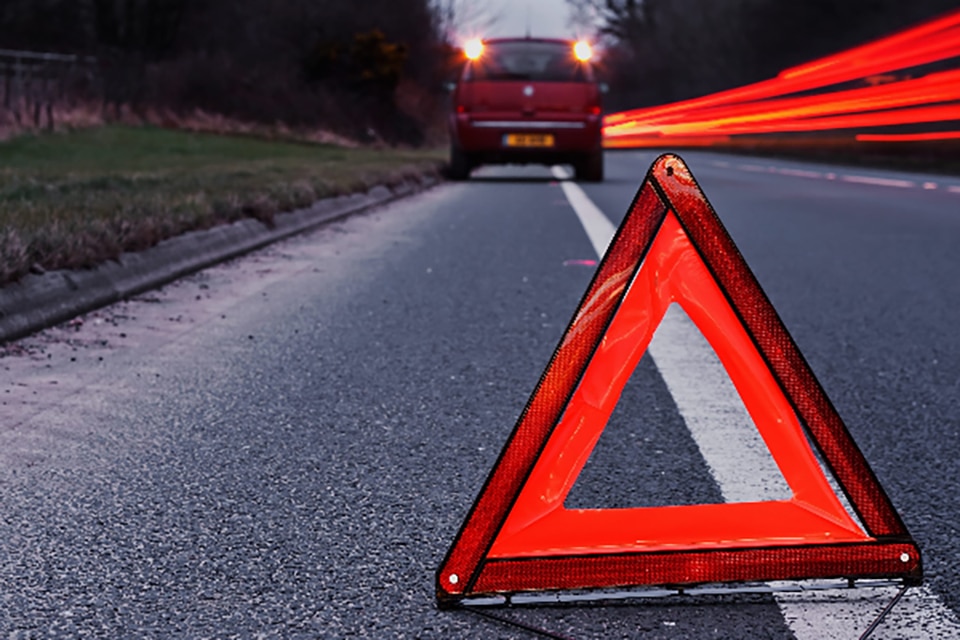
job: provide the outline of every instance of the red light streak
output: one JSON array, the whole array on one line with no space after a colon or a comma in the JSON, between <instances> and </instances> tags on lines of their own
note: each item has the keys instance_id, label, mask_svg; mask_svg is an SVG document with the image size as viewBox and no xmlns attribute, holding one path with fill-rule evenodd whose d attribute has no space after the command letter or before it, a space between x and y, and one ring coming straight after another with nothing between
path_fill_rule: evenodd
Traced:
<instances>
[{"instance_id":1,"label":"red light streak","mask_svg":"<svg viewBox=\"0 0 960 640\"><path fill-rule=\"evenodd\" d=\"M776 78L695 99L654 107L612 114L605 119L605 137L607 146L647 146L674 141L690 146L717 144L732 135L799 133L912 124L941 125L960 121L960 69L934 72L912 78L902 71L933 63L960 58L960 10L941 18L874 42L783 71ZM892 82L828 90L833 85L882 76L892 78ZM922 134L898 134L898 140L935 140L954 139L948 135L926 133ZM796 96L791 94L821 90L817 95ZM871 140L857 135L856 140Z\"/></svg>"},{"instance_id":2,"label":"red light streak","mask_svg":"<svg viewBox=\"0 0 960 640\"><path fill-rule=\"evenodd\" d=\"M939 36L943 41L944 35L960 27L960 11L926 23L922 25L865 45L847 50L838 54L820 59L816 61L786 70L779 75L783 77L790 77L812 73L832 65L847 65L851 60L864 61L874 58L886 56L891 53L909 52L911 48L931 37Z\"/></svg>"},{"instance_id":3,"label":"red light streak","mask_svg":"<svg viewBox=\"0 0 960 640\"><path fill-rule=\"evenodd\" d=\"M799 130L807 130L801 119L852 113L861 113L960 100L960 69L930 75L920 79L830 93L827 99L822 95L772 100L761 103L749 103L701 110L699 117L691 122L689 113L679 113L660 118L648 117L641 122L629 122L632 134L657 132L662 135L689 135L749 128L752 122L764 127L771 123L783 123L782 131L789 131L790 122L797 124ZM623 125L616 125L608 128L615 131ZM958 106L954 116L960 116L960 106Z\"/></svg>"}]
</instances>

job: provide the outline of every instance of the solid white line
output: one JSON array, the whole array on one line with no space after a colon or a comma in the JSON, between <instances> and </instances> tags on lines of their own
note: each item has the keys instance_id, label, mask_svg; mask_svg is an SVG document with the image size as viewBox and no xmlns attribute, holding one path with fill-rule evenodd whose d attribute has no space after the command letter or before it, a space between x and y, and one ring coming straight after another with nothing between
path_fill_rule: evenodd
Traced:
<instances>
[{"instance_id":1,"label":"solid white line","mask_svg":"<svg viewBox=\"0 0 960 640\"><path fill-rule=\"evenodd\" d=\"M679 412L704 455L726 501L777 499L784 488L778 484L779 473L763 472L763 465L771 463L766 447L744 436L744 431L757 432L747 417L747 430L742 429L745 411L716 355L683 312L669 312L658 329L648 351L675 401ZM774 596L788 625L798 640L836 640L858 637L893 595L894 588L819 593L778 594ZM960 637L960 620L927 587L910 590L874 633L873 639ZM555 166L552 173L559 180L599 257L604 255L616 228L576 184L566 179L566 172ZM722 434L734 433L738 444L718 451L716 429ZM693 381L692 371L696 371L697 380Z\"/></svg>"},{"instance_id":2,"label":"solid white line","mask_svg":"<svg viewBox=\"0 0 960 640\"><path fill-rule=\"evenodd\" d=\"M648 353L655 364L722 492L726 502L740 502L790 499L791 492L746 410L739 397L719 358L693 323L678 305L670 305L648 348Z\"/></svg>"},{"instance_id":3,"label":"solid white line","mask_svg":"<svg viewBox=\"0 0 960 640\"><path fill-rule=\"evenodd\" d=\"M552 166L553 176L558 179L567 199L576 211L593 245L597 250L598 255L602 256L606 251L607 246L614 235L615 228L599 208L590 200L579 186L569 180L570 176L562 166Z\"/></svg>"}]
</instances>

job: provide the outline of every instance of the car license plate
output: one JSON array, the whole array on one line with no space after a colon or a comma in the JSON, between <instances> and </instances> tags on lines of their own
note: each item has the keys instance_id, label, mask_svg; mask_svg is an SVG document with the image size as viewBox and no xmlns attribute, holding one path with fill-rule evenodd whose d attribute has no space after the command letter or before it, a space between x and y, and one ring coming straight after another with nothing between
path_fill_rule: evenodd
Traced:
<instances>
[{"instance_id":1,"label":"car license plate","mask_svg":"<svg viewBox=\"0 0 960 640\"><path fill-rule=\"evenodd\" d=\"M554 147L554 136L551 134L506 134L504 137L504 145L508 147Z\"/></svg>"}]
</instances>

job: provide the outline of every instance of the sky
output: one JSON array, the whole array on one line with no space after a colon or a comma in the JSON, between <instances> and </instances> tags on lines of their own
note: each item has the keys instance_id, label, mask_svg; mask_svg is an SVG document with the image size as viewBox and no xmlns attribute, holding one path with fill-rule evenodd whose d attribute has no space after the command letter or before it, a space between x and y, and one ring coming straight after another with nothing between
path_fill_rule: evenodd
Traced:
<instances>
[{"instance_id":1,"label":"sky","mask_svg":"<svg viewBox=\"0 0 960 640\"><path fill-rule=\"evenodd\" d=\"M568 24L569 16L568 6L565 0L487 0L488 12L495 21L483 36L491 37L495 36L504 37L526 35L529 15L530 35L536 37L570 37L574 35L571 28Z\"/></svg>"}]
</instances>

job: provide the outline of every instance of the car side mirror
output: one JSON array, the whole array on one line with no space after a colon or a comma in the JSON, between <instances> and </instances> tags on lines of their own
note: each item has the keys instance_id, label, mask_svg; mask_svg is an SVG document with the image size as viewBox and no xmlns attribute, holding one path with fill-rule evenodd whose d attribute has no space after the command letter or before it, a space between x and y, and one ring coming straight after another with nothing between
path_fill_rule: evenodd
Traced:
<instances>
[{"instance_id":1,"label":"car side mirror","mask_svg":"<svg viewBox=\"0 0 960 640\"><path fill-rule=\"evenodd\" d=\"M601 82L600 84L599 82L599 90L601 94L605 94L609 93L610 89L609 85L605 82Z\"/></svg>"},{"instance_id":2,"label":"car side mirror","mask_svg":"<svg viewBox=\"0 0 960 640\"><path fill-rule=\"evenodd\" d=\"M447 82L443 84L443 88L446 92L451 93L455 92L456 87L456 83L454 82Z\"/></svg>"}]
</instances>

